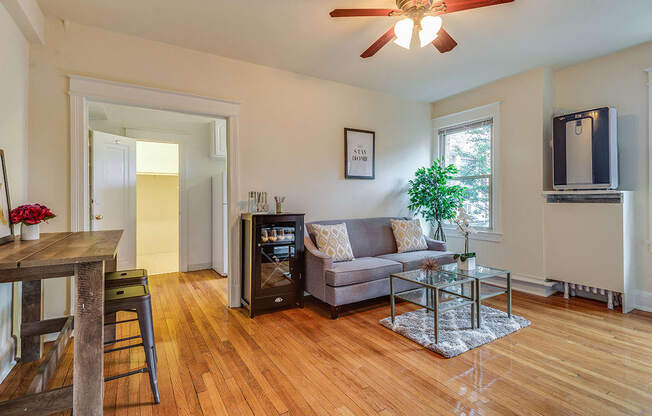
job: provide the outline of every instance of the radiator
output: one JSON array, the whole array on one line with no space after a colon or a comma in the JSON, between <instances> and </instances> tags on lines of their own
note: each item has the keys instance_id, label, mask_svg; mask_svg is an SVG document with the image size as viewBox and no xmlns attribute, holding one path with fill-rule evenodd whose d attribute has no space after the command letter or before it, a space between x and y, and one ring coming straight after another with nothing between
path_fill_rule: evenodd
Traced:
<instances>
[{"instance_id":1,"label":"radiator","mask_svg":"<svg viewBox=\"0 0 652 416\"><path fill-rule=\"evenodd\" d=\"M631 297L634 290L634 265L633 256L634 246L633 195L631 191L562 191L560 192L545 192L544 217L544 258L546 278L563 283L565 297L582 296L604 301L610 309L620 304L623 313L630 312L633 303Z\"/></svg>"}]
</instances>

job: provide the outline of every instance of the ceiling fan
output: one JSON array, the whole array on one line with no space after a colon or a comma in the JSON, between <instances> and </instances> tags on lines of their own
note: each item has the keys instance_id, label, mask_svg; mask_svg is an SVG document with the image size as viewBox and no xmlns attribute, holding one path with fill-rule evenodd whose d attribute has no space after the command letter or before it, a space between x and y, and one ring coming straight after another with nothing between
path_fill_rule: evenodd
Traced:
<instances>
[{"instance_id":1,"label":"ceiling fan","mask_svg":"<svg viewBox=\"0 0 652 416\"><path fill-rule=\"evenodd\" d=\"M361 16L380 17L403 17L365 51L360 56L365 59L374 55L383 47L392 40L400 46L409 50L415 28L419 32L420 46L423 47L431 43L442 53L449 52L457 46L457 42L443 29L441 15L471 9L513 2L515 0L396 0L397 9L335 9L330 13L330 17L357 17Z\"/></svg>"}]
</instances>

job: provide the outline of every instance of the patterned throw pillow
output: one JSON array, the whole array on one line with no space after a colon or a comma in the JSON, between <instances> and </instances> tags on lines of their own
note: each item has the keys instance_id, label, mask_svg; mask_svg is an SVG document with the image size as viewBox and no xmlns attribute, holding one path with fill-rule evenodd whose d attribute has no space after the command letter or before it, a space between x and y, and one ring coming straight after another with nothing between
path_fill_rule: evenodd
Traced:
<instances>
[{"instance_id":1,"label":"patterned throw pillow","mask_svg":"<svg viewBox=\"0 0 652 416\"><path fill-rule=\"evenodd\" d=\"M419 221L418 219L410 220L396 220L392 219L391 222L392 229L397 245L398 251L399 253L422 250L427 250L428 247Z\"/></svg>"},{"instance_id":2,"label":"patterned throw pillow","mask_svg":"<svg viewBox=\"0 0 652 416\"><path fill-rule=\"evenodd\" d=\"M354 260L354 258L345 223L328 225L311 224L315 237L317 246L319 250L331 257L335 262L340 261L347 261Z\"/></svg>"}]
</instances>

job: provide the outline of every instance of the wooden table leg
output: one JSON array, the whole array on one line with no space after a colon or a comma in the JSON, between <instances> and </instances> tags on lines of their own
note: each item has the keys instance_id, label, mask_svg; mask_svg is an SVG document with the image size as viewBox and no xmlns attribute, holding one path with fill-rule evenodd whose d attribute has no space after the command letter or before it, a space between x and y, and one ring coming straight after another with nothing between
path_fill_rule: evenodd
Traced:
<instances>
[{"instance_id":1,"label":"wooden table leg","mask_svg":"<svg viewBox=\"0 0 652 416\"><path fill-rule=\"evenodd\" d=\"M117 325L110 325L105 327L104 328L104 342L114 342L117 338ZM110 261L105 261L105 273L113 272L117 271L117 255ZM108 322L116 322L117 318L117 314L113 313L108 315L105 317Z\"/></svg>"},{"instance_id":2,"label":"wooden table leg","mask_svg":"<svg viewBox=\"0 0 652 416\"><path fill-rule=\"evenodd\" d=\"M24 324L30 322L37 322L42 319L41 310L41 280L33 280L22 282L22 293L21 322ZM21 362L30 362L42 359L43 344L41 335L34 335L21 337Z\"/></svg>"},{"instance_id":3,"label":"wooden table leg","mask_svg":"<svg viewBox=\"0 0 652 416\"><path fill-rule=\"evenodd\" d=\"M73 406L74 415L95 416L101 416L103 412L104 377L103 372L103 349L104 335L103 331L104 315L104 262L95 262L75 265L76 289L74 331Z\"/></svg>"}]
</instances>

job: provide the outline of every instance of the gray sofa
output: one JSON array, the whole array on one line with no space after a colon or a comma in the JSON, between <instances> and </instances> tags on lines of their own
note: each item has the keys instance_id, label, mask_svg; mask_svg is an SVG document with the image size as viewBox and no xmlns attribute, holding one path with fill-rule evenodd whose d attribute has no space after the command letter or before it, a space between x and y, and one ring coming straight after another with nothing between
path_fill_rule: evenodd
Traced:
<instances>
[{"instance_id":1,"label":"gray sofa","mask_svg":"<svg viewBox=\"0 0 652 416\"><path fill-rule=\"evenodd\" d=\"M436 257L441 264L453 263L453 253L446 251L446 243L426 238L428 250L401 253L397 253L397 248L389 217L377 218L319 221L306 224L304 239L306 251L306 290L313 296L331 306L331 318L337 318L342 306L365 300L389 295L389 274L417 269L426 257ZM312 231L312 224L338 224L345 222L355 261L333 262L330 257L318 250ZM395 279L396 291L409 290L415 286L405 281ZM394 219L408 219L402 216Z\"/></svg>"}]
</instances>

